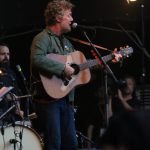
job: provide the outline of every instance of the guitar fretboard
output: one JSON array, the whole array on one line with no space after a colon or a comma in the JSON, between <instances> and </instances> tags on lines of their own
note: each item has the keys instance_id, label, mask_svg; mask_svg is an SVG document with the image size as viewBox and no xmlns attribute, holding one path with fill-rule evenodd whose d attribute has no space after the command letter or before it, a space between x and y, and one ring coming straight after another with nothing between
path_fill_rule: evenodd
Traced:
<instances>
[{"instance_id":1,"label":"guitar fretboard","mask_svg":"<svg viewBox=\"0 0 150 150\"><path fill-rule=\"evenodd\" d=\"M94 60L90 60L84 63L79 65L80 69L80 71L81 71L88 68L92 67L99 64L99 61L96 59L92 59ZM110 61L114 56L113 54L108 54L110 55L104 56L101 58L106 62Z\"/></svg>"}]
</instances>

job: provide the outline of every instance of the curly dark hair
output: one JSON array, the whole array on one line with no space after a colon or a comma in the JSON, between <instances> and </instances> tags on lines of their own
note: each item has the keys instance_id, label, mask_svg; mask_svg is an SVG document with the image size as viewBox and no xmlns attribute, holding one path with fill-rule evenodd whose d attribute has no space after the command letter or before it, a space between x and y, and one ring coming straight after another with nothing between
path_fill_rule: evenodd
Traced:
<instances>
[{"instance_id":1,"label":"curly dark hair","mask_svg":"<svg viewBox=\"0 0 150 150\"><path fill-rule=\"evenodd\" d=\"M45 19L46 26L47 25L54 25L56 22L56 16L64 17L63 16L63 12L66 10L72 9L74 6L69 0L54 0L52 1L51 1L48 3L44 13Z\"/></svg>"}]
</instances>

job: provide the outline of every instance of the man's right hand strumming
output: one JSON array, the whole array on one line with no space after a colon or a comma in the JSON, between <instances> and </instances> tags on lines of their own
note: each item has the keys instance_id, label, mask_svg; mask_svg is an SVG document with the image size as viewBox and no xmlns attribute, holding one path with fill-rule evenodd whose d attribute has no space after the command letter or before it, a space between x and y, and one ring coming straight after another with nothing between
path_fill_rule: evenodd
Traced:
<instances>
[{"instance_id":1,"label":"man's right hand strumming","mask_svg":"<svg viewBox=\"0 0 150 150\"><path fill-rule=\"evenodd\" d=\"M70 77L72 74L73 76L74 70L75 72L74 68L73 68L68 64L66 64L64 71L64 73L66 77Z\"/></svg>"}]
</instances>

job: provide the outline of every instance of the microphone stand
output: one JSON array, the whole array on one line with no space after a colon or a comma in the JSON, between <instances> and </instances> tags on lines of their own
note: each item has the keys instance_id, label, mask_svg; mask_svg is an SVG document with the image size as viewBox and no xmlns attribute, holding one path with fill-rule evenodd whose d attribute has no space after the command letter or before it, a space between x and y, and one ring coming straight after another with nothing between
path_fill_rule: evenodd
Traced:
<instances>
[{"instance_id":1,"label":"microphone stand","mask_svg":"<svg viewBox=\"0 0 150 150\"><path fill-rule=\"evenodd\" d=\"M31 102L30 98L29 97L31 97L31 93L30 93L30 90L28 89L28 84L27 81L23 73L21 68L20 65L18 65L16 67L19 73L20 73L20 75L22 78L26 93L28 95L27 97L27 100L26 100L26 108L25 109L26 109L26 114L25 114L25 117L27 117L27 120L29 121L29 102ZM29 95L30 95L30 96ZM29 96L29 97L28 97Z\"/></svg>"},{"instance_id":2,"label":"microphone stand","mask_svg":"<svg viewBox=\"0 0 150 150\"><path fill-rule=\"evenodd\" d=\"M120 23L117 23L117 24L121 29L122 30L119 29L107 27L101 26L94 26L93 28L97 29L101 29L117 32L124 32L136 46L141 50L142 50L143 54L149 59L150 59L150 54L149 54L147 49L145 48L143 44L144 42L142 44L142 42L136 33L132 30L126 30L122 27ZM145 34L144 30L144 26L143 28L144 24L144 20L142 19L143 20L142 23L143 21L142 26L142 37L144 37L144 32ZM129 34L130 32L135 38L135 39ZM135 41L136 38L137 41ZM142 6L143 8L143 3ZM144 41L144 38L143 39Z\"/></svg>"},{"instance_id":3,"label":"microphone stand","mask_svg":"<svg viewBox=\"0 0 150 150\"><path fill-rule=\"evenodd\" d=\"M80 147L80 148L84 148L84 141L88 142L89 143L93 146L95 147L96 145L96 143L91 140L87 137L82 134L81 132L77 131L76 132L77 134L81 143L79 144L81 144Z\"/></svg>"},{"instance_id":4,"label":"microphone stand","mask_svg":"<svg viewBox=\"0 0 150 150\"><path fill-rule=\"evenodd\" d=\"M31 98L27 97L26 110L26 115L28 122L29 120L29 112L30 114L29 109L29 105L30 99ZM24 78L23 80L25 87L25 89L27 93L27 95L31 95L31 94L28 88L27 80Z\"/></svg>"},{"instance_id":5,"label":"microphone stand","mask_svg":"<svg viewBox=\"0 0 150 150\"><path fill-rule=\"evenodd\" d=\"M105 78L105 85L104 83L105 89L105 98L104 96L105 100L105 113L106 111L105 116L105 123L106 127L107 127L109 119L108 121L108 94L107 79L107 74L109 73L117 85L118 83L119 85L119 82L110 68L104 60L103 60L101 55L96 48L92 43L88 36L87 35L85 31L83 31L83 33L86 38L97 55L100 61L101 61L103 66L104 66L105 70L105 75L104 80Z\"/></svg>"},{"instance_id":6,"label":"microphone stand","mask_svg":"<svg viewBox=\"0 0 150 150\"><path fill-rule=\"evenodd\" d=\"M14 150L16 150L16 142L12 143L14 144Z\"/></svg>"},{"instance_id":7,"label":"microphone stand","mask_svg":"<svg viewBox=\"0 0 150 150\"><path fill-rule=\"evenodd\" d=\"M144 24L145 26L144 19L144 4L141 4L141 26L142 38L143 46L145 43L145 31ZM145 56L143 52L142 57L142 73L141 80L143 84L145 81Z\"/></svg>"}]
</instances>

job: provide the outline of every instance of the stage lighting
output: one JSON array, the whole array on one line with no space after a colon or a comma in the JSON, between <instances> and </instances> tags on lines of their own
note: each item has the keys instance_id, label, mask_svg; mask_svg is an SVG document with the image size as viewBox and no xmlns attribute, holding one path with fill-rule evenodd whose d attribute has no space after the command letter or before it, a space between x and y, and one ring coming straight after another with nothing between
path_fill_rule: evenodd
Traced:
<instances>
[{"instance_id":1,"label":"stage lighting","mask_svg":"<svg viewBox=\"0 0 150 150\"><path fill-rule=\"evenodd\" d=\"M127 0L128 5L130 2L134 2L138 0Z\"/></svg>"}]
</instances>

